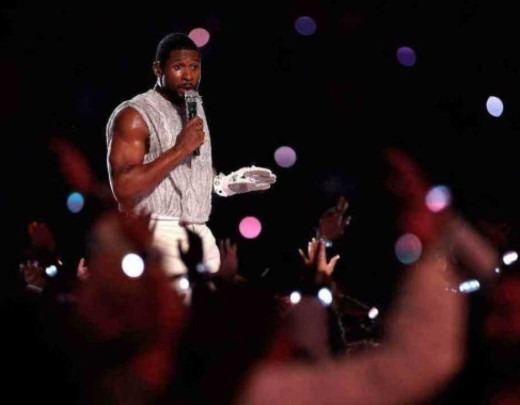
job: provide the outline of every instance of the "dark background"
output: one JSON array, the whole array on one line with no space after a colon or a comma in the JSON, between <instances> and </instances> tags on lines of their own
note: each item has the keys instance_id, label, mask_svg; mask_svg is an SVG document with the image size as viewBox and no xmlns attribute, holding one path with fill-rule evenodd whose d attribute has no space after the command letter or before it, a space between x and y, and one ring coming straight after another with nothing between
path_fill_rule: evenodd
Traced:
<instances>
[{"instance_id":1,"label":"dark background","mask_svg":"<svg viewBox=\"0 0 520 405\"><path fill-rule=\"evenodd\" d=\"M282 278L281 260L291 259L313 233L321 211L332 205L340 193L349 198L352 223L345 236L346 253L342 255L341 278L354 296L371 303L385 305L399 268L393 252L395 214L382 182L386 171L380 155L386 146L399 146L413 155L434 181L451 186L457 208L470 219L506 220L514 227L518 224L516 186L519 175L517 153L519 60L517 43L520 30L512 2L482 1L324 1L212 4L203 3L109 3L101 5L58 1L51 3L7 2L0 13L0 69L3 151L0 201L6 220L6 246L15 263L24 244L27 222L44 220L56 231L61 247L75 257L83 254L85 234L97 212L89 198L80 214L68 213L65 202L70 190L60 173L56 156L47 146L54 135L70 140L87 156L100 182L107 182L104 127L113 108L120 102L151 87L154 81L151 68L157 41L168 33L202 27L210 32L211 40L203 49L203 77L200 91L210 125L216 169L226 173L251 164L269 167L278 175L278 181L269 192L215 199L210 225L218 238L231 237L239 243L239 253L247 276L256 277L270 267L273 279ZM263 223L263 233L255 240L241 239L237 224L244 215L256 215ZM277 167L272 154L281 145L293 146L297 153L296 166L286 169ZM318 31L312 36L300 36L294 29L294 20L303 14L315 19ZM408 68L397 63L396 52L400 46L411 46L417 54L417 65ZM499 119L486 113L485 103L490 94L501 98L506 108Z\"/></svg>"}]
</instances>

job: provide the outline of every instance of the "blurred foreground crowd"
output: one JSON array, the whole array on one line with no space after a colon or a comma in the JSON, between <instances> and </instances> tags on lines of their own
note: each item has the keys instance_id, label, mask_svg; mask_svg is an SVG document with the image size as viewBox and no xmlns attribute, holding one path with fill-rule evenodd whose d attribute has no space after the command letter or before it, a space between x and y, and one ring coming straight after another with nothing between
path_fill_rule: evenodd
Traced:
<instances>
[{"instance_id":1,"label":"blurred foreground crowd","mask_svg":"<svg viewBox=\"0 0 520 405\"><path fill-rule=\"evenodd\" d=\"M17 272L21 283L2 297L2 354L4 369L4 396L20 403L37 400L57 403L98 404L447 404L463 402L485 404L520 404L520 274L515 270L514 259L504 265L501 254L509 242L502 223L475 228L449 207L433 212L424 202L431 185L412 158L400 150L388 150L385 156L389 169L387 186L400 207L396 223L402 233L415 235L422 245L419 258L405 267L391 309L376 329L365 325L368 308L353 298L335 280L334 271L342 253L328 247L341 239L349 223L348 202L343 196L319 217L316 236L302 250L294 272L299 275L291 291L280 291L267 284L245 278L238 259L237 244L227 239L220 242L221 268L217 273L206 273L200 265L203 251L197 236L189 232L189 249L180 252L188 273L174 279L164 271L161 252L152 249L150 218L124 215L110 208L101 211L88 234L85 257L64 261L51 228L41 221L28 224L28 242L18 269L3 269ZM106 198L81 155L70 144L56 140L53 146L59 155L65 179L85 194ZM472 309L474 297L460 288L466 279L479 280L478 311ZM352 332L354 318L367 334Z\"/></svg>"}]
</instances>

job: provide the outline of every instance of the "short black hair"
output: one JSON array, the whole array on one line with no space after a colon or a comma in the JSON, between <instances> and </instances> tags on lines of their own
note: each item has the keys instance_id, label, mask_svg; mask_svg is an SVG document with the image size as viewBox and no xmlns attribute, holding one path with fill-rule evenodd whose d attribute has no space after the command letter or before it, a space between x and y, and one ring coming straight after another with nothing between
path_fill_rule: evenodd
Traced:
<instances>
[{"instance_id":1,"label":"short black hair","mask_svg":"<svg viewBox=\"0 0 520 405\"><path fill-rule=\"evenodd\" d=\"M200 49L192 39L187 35L183 33L170 33L162 38L158 44L156 49L155 60L163 67L169 56L169 53L173 50L192 50L196 51L200 53Z\"/></svg>"}]
</instances>

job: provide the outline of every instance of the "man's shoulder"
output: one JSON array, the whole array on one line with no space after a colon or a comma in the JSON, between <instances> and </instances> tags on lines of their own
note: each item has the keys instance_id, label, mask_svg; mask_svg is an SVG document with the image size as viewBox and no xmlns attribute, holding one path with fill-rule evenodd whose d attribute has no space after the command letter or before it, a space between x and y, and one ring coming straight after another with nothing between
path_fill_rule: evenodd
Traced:
<instances>
[{"instance_id":1,"label":"man's shoulder","mask_svg":"<svg viewBox=\"0 0 520 405\"><path fill-rule=\"evenodd\" d=\"M141 110L139 107L143 103L138 100L142 100L143 98L148 92L145 92L132 97L119 103L112 111L108 120L107 125L107 133L111 133L114 125L119 125L124 122L131 121L138 119L142 119L142 115Z\"/></svg>"},{"instance_id":2,"label":"man's shoulder","mask_svg":"<svg viewBox=\"0 0 520 405\"><path fill-rule=\"evenodd\" d=\"M137 95L123 103L125 107L132 107L136 110L143 115L147 115L154 114L158 111L164 110L164 100L155 90L151 89L143 93Z\"/></svg>"},{"instance_id":3,"label":"man's shoulder","mask_svg":"<svg viewBox=\"0 0 520 405\"><path fill-rule=\"evenodd\" d=\"M133 102L148 102L155 99L157 93L152 89L150 89L146 91L138 94L128 100L128 102L132 103Z\"/></svg>"},{"instance_id":4,"label":"man's shoulder","mask_svg":"<svg viewBox=\"0 0 520 405\"><path fill-rule=\"evenodd\" d=\"M141 106L151 103L153 98L153 90L149 90L142 93L136 95L132 97L120 102L113 110L111 115L113 119L114 118L123 114L139 112Z\"/></svg>"},{"instance_id":5,"label":"man's shoulder","mask_svg":"<svg viewBox=\"0 0 520 405\"><path fill-rule=\"evenodd\" d=\"M128 106L131 105L139 104L148 102L154 98L154 91L152 90L147 90L147 91L137 94L120 102L113 111L118 110L119 110Z\"/></svg>"},{"instance_id":6,"label":"man's shoulder","mask_svg":"<svg viewBox=\"0 0 520 405\"><path fill-rule=\"evenodd\" d=\"M118 103L114 109L116 109L120 106L134 101L143 99L148 98L154 93L154 89L149 89L147 90L136 94L123 96L123 97L119 99Z\"/></svg>"}]
</instances>

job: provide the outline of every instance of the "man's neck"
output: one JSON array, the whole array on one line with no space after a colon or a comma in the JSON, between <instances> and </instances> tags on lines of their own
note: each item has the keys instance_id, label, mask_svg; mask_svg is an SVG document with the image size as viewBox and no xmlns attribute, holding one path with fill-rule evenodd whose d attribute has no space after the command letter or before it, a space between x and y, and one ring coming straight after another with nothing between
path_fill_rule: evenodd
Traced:
<instances>
[{"instance_id":1,"label":"man's neck","mask_svg":"<svg viewBox=\"0 0 520 405\"><path fill-rule=\"evenodd\" d=\"M160 94L163 98L175 105L179 107L183 107L184 105L184 99L183 99L176 94L167 91L163 88L156 84L153 89Z\"/></svg>"}]
</instances>

